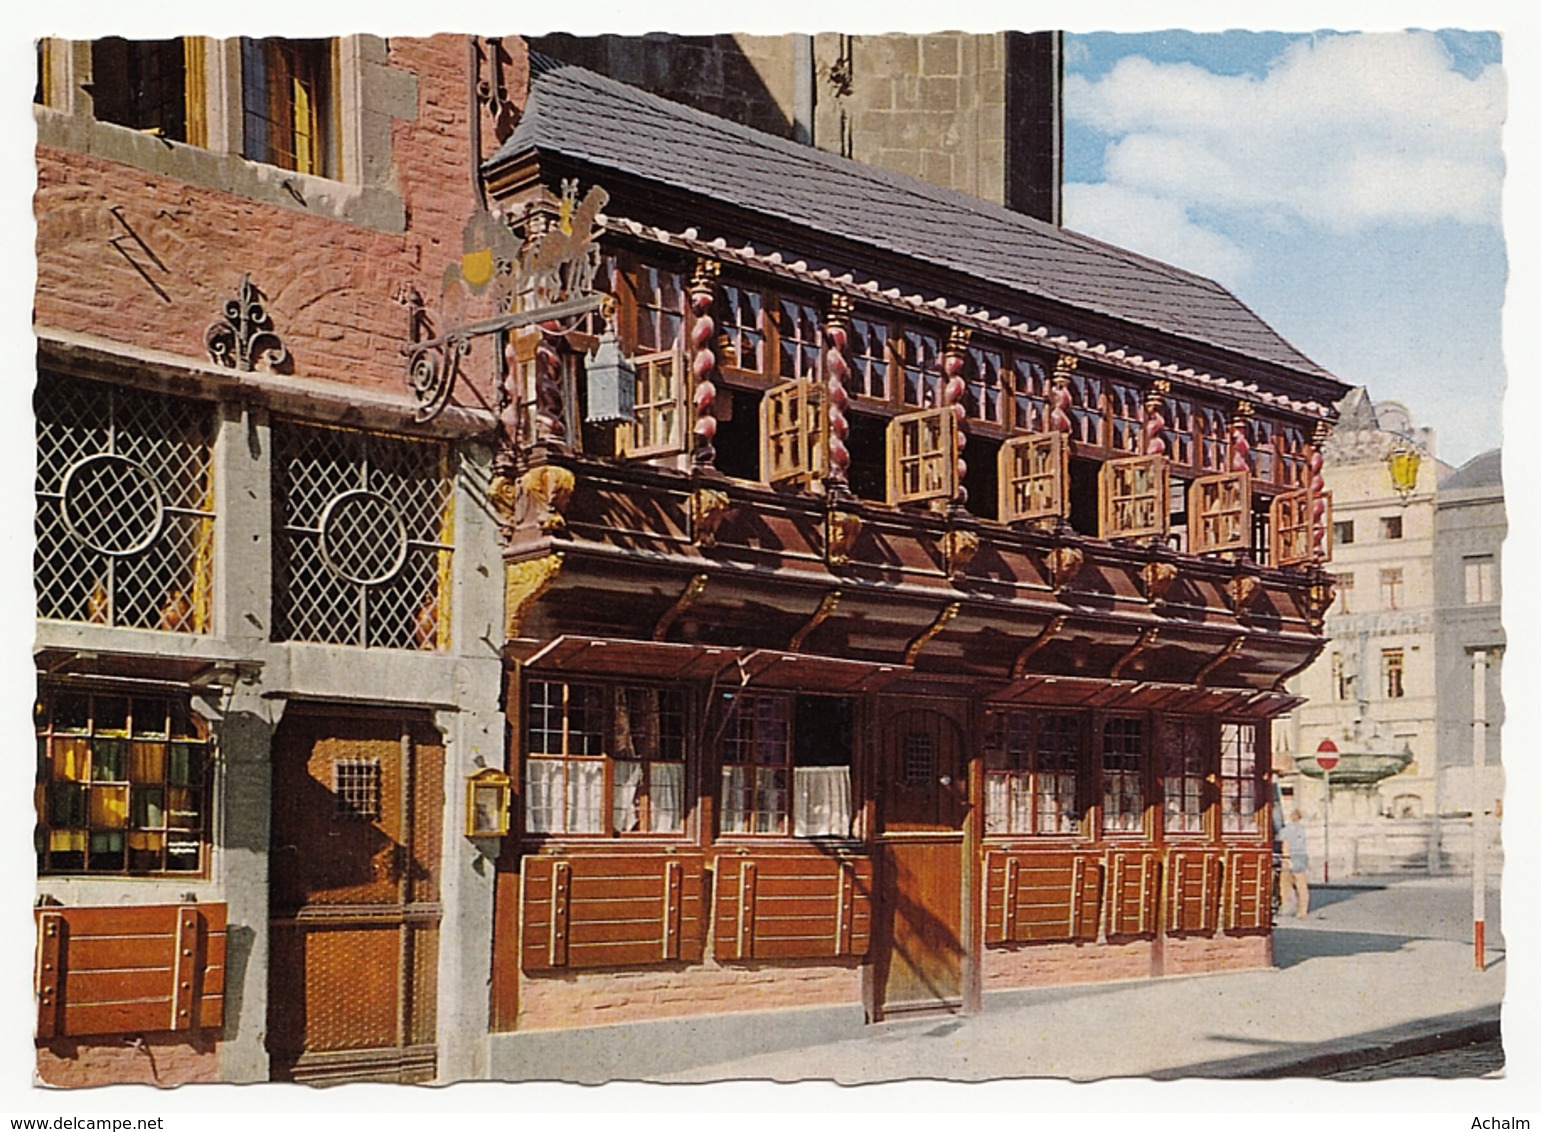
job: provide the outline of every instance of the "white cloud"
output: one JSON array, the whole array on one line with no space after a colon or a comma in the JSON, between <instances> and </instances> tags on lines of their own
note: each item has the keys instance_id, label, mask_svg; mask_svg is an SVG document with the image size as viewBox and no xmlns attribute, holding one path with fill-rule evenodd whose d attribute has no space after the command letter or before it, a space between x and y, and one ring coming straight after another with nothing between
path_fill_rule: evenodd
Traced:
<instances>
[{"instance_id":1,"label":"white cloud","mask_svg":"<svg viewBox=\"0 0 1541 1132\"><path fill-rule=\"evenodd\" d=\"M1066 116L1114 138L1104 156L1104 174L1110 184L1192 207L1293 214L1309 224L1344 234L1382 223L1423 223L1440 220L1497 225L1503 168L1500 143L1506 98L1504 77L1495 64L1469 80L1456 71L1435 35L1416 32L1315 37L1293 43L1263 78L1216 75L1189 64L1157 64L1136 55L1123 59L1102 79L1066 78Z\"/></svg>"},{"instance_id":2,"label":"white cloud","mask_svg":"<svg viewBox=\"0 0 1541 1132\"><path fill-rule=\"evenodd\" d=\"M1190 222L1182 205L1172 199L1113 184L1069 183L1064 187L1066 226L1116 245L1136 249L1145 254L1231 285L1246 274L1250 266L1249 254L1226 237Z\"/></svg>"}]
</instances>

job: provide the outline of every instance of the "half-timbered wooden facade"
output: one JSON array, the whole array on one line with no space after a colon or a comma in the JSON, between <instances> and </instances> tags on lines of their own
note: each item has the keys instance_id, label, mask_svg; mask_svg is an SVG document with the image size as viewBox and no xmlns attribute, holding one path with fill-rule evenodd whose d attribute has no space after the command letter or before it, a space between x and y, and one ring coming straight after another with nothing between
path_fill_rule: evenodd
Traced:
<instances>
[{"instance_id":1,"label":"half-timbered wooden facade","mask_svg":"<svg viewBox=\"0 0 1541 1132\"><path fill-rule=\"evenodd\" d=\"M506 699L516 814L498 864L492 1029L525 1030L759 1007L861 1002L870 1020L925 1009L976 1009L990 990L1267 964L1271 836L1265 791L1269 721L1293 702L1280 689L1319 650L1327 520L1312 454L1343 388L1213 283L968 198L754 133L570 67L536 59L526 116L484 172L491 200L530 244L566 239L583 201L601 200L592 270L609 317L545 322L510 335L497 480L506 540ZM594 419L600 391L587 375L603 330L615 334L638 374L631 420Z\"/></svg>"}]
</instances>

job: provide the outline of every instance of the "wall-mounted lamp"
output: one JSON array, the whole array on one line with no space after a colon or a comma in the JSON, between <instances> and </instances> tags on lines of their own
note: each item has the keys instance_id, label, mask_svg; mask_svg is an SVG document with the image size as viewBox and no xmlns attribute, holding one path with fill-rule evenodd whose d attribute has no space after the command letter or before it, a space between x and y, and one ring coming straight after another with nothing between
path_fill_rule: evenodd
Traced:
<instances>
[{"instance_id":1,"label":"wall-mounted lamp","mask_svg":"<svg viewBox=\"0 0 1541 1132\"><path fill-rule=\"evenodd\" d=\"M587 422L592 424L634 421L637 379L635 364L623 355L613 327L607 327L599 340L596 350L587 357L586 366L587 392Z\"/></svg>"},{"instance_id":2,"label":"wall-mounted lamp","mask_svg":"<svg viewBox=\"0 0 1541 1132\"><path fill-rule=\"evenodd\" d=\"M1396 448L1386 457L1393 488L1404 503L1416 487L1421 457L1416 449L1404 445Z\"/></svg>"},{"instance_id":3,"label":"wall-mounted lamp","mask_svg":"<svg viewBox=\"0 0 1541 1132\"><path fill-rule=\"evenodd\" d=\"M511 789L511 780L507 774L492 768L485 768L467 778L467 820L466 835L471 838L503 837L509 833Z\"/></svg>"}]
</instances>

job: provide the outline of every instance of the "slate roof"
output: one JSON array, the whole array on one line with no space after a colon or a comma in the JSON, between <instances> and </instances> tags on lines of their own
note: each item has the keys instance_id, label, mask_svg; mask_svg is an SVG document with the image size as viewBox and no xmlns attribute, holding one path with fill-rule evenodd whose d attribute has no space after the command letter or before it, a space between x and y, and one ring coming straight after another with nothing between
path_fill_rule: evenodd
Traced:
<instances>
[{"instance_id":1,"label":"slate roof","mask_svg":"<svg viewBox=\"0 0 1541 1132\"><path fill-rule=\"evenodd\" d=\"M841 157L718 118L586 70L532 52L530 93L522 120L487 166L491 167L529 150L554 153L698 194L805 227L932 263L1024 293L1201 342L1322 379L1333 376L1296 350L1229 292L1213 281L961 193Z\"/></svg>"},{"instance_id":2,"label":"slate roof","mask_svg":"<svg viewBox=\"0 0 1541 1132\"><path fill-rule=\"evenodd\" d=\"M1501 450L1494 449L1470 459L1457 470L1445 478L1438 486L1441 491L1502 485Z\"/></svg>"}]
</instances>

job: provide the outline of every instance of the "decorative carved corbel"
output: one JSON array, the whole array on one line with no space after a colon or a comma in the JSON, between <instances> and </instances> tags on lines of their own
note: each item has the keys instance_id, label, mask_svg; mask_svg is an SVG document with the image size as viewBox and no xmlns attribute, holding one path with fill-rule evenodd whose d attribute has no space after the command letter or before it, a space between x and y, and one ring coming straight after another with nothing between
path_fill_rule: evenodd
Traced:
<instances>
[{"instance_id":1,"label":"decorative carved corbel","mask_svg":"<svg viewBox=\"0 0 1541 1132\"><path fill-rule=\"evenodd\" d=\"M1126 666L1140 654L1148 649L1155 641L1159 633L1160 626L1151 626L1143 630L1134 644L1115 662L1110 671L1110 679L1118 680Z\"/></svg>"},{"instance_id":2,"label":"decorative carved corbel","mask_svg":"<svg viewBox=\"0 0 1541 1132\"><path fill-rule=\"evenodd\" d=\"M1314 579L1306 591L1304 601L1307 620L1314 634L1322 632L1326 613L1331 607L1335 598L1335 589L1333 576L1321 571Z\"/></svg>"},{"instance_id":3,"label":"decorative carved corbel","mask_svg":"<svg viewBox=\"0 0 1541 1132\"><path fill-rule=\"evenodd\" d=\"M651 639L655 642L660 642L665 639L669 630L673 625L703 593L709 581L709 575L702 573L694 576L686 586L680 596L658 622Z\"/></svg>"},{"instance_id":4,"label":"decorative carved corbel","mask_svg":"<svg viewBox=\"0 0 1541 1132\"><path fill-rule=\"evenodd\" d=\"M1154 608L1159 608L1164 605L1167 592L1180 573L1178 567L1175 563L1153 560L1141 567L1140 574L1143 593L1148 603Z\"/></svg>"},{"instance_id":5,"label":"decorative carved corbel","mask_svg":"<svg viewBox=\"0 0 1541 1132\"><path fill-rule=\"evenodd\" d=\"M565 512L576 485L575 476L570 470L556 465L544 464L530 469L512 481L504 474L495 474L489 487L489 495L494 509L502 523L510 530L534 527L547 534L560 534L566 531Z\"/></svg>"},{"instance_id":6,"label":"decorative carved corbel","mask_svg":"<svg viewBox=\"0 0 1541 1132\"><path fill-rule=\"evenodd\" d=\"M1011 672L1012 679L1021 679L1026 673L1027 665L1031 657L1045 646L1062 630L1068 619L1068 615L1060 614L1051 619L1037 636L1024 647L1015 659Z\"/></svg>"},{"instance_id":7,"label":"decorative carved corbel","mask_svg":"<svg viewBox=\"0 0 1541 1132\"><path fill-rule=\"evenodd\" d=\"M792 637L788 646L788 651L794 653L800 652L807 638L832 615L842 596L841 591L837 589L826 593L820 604L804 625Z\"/></svg>"},{"instance_id":8,"label":"decorative carved corbel","mask_svg":"<svg viewBox=\"0 0 1541 1132\"><path fill-rule=\"evenodd\" d=\"M1247 638L1245 634L1239 634L1231 639L1222 651L1204 665L1196 674L1194 682L1197 687L1204 688L1210 674L1236 655L1245 643Z\"/></svg>"},{"instance_id":9,"label":"decorative carved corbel","mask_svg":"<svg viewBox=\"0 0 1541 1132\"><path fill-rule=\"evenodd\" d=\"M556 553L542 557L507 564L505 568L505 622L507 639L514 639L520 635L524 619L533 606L553 583L563 564L564 554Z\"/></svg>"},{"instance_id":10,"label":"decorative carved corbel","mask_svg":"<svg viewBox=\"0 0 1541 1132\"><path fill-rule=\"evenodd\" d=\"M731 499L724 491L698 486L692 491L689 502L692 540L697 546L710 547L716 544L717 531L730 509Z\"/></svg>"},{"instance_id":11,"label":"decorative carved corbel","mask_svg":"<svg viewBox=\"0 0 1541 1132\"><path fill-rule=\"evenodd\" d=\"M1260 579L1254 574L1246 572L1239 572L1226 583L1225 588L1233 613L1238 617L1244 617L1261 592L1262 586Z\"/></svg>"},{"instance_id":12,"label":"decorative carved corbel","mask_svg":"<svg viewBox=\"0 0 1541 1132\"><path fill-rule=\"evenodd\" d=\"M953 579L962 574L977 553L980 545L979 537L975 532L961 528L951 528L942 536L941 545L948 576Z\"/></svg>"},{"instance_id":13,"label":"decorative carved corbel","mask_svg":"<svg viewBox=\"0 0 1541 1132\"><path fill-rule=\"evenodd\" d=\"M912 666L925 646L950 623L960 613L961 603L953 602L943 609L932 624L909 643L906 649L904 663Z\"/></svg>"},{"instance_id":14,"label":"decorative carved corbel","mask_svg":"<svg viewBox=\"0 0 1541 1132\"><path fill-rule=\"evenodd\" d=\"M863 521L860 515L854 512L836 509L827 512L826 533L826 560L833 565L845 565L849 560L863 525Z\"/></svg>"},{"instance_id":15,"label":"decorative carved corbel","mask_svg":"<svg viewBox=\"0 0 1541 1132\"><path fill-rule=\"evenodd\" d=\"M1085 558L1084 552L1076 547L1062 544L1056 546L1047 553L1046 560L1050 573L1052 588L1056 593L1068 587L1078 574L1084 564Z\"/></svg>"}]
</instances>

